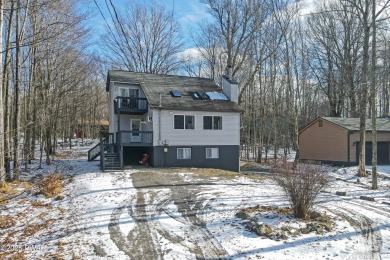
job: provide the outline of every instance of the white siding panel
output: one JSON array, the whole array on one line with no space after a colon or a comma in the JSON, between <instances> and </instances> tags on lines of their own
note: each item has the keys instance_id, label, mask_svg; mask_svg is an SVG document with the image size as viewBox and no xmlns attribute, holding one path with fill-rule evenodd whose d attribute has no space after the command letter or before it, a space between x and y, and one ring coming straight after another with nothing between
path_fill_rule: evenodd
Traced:
<instances>
[{"instance_id":1,"label":"white siding panel","mask_svg":"<svg viewBox=\"0 0 390 260\"><path fill-rule=\"evenodd\" d=\"M159 124L158 120L159 116L159 111L155 110L153 114L153 125L155 130L154 137L154 145L158 145L159 134L163 143L165 142L170 145L180 146L187 145L239 145L240 125L240 114L238 113L219 112L187 111L177 111L161 110L161 133L158 132ZM195 130L180 130L174 129L173 119L175 115L190 115L195 116ZM203 116L222 116L222 130L203 130Z\"/></svg>"}]
</instances>

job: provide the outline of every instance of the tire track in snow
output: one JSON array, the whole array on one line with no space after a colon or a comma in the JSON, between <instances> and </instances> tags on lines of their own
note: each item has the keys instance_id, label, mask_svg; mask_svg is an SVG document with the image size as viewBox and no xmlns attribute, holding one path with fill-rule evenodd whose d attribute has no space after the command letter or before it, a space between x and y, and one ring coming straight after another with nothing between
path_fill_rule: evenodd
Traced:
<instances>
[{"instance_id":1,"label":"tire track in snow","mask_svg":"<svg viewBox=\"0 0 390 260\"><path fill-rule=\"evenodd\" d=\"M162 240L158 238L163 238L175 247L187 252L188 256L192 256L197 259L222 259L228 255L225 250L206 227L206 224L203 218L204 211L209 209L209 204L213 201L197 195L205 190L198 183L189 184L176 174L162 174L152 170L147 172L138 172L132 175L133 180L133 184L137 191L136 197L126 199L113 210L109 226L109 230L111 239L117 246L122 251L132 259L162 259L165 254L169 254L169 250L164 252L162 250ZM121 229L120 219L122 214L127 211L134 221L134 225L128 234L124 234ZM171 230L169 226L163 225L170 222L176 223L183 228L182 232L175 232ZM168 207L173 204L175 205L174 210ZM170 248L169 244L166 248Z\"/></svg>"},{"instance_id":2,"label":"tire track in snow","mask_svg":"<svg viewBox=\"0 0 390 260\"><path fill-rule=\"evenodd\" d=\"M191 201L191 203L185 203L184 210L182 206L177 207L178 210L173 212L169 207L169 203L175 203L175 201L166 200L160 203L156 208L159 218L162 218L164 214L170 218L180 223L184 227L184 231L188 236L181 237L173 233L158 222L156 228L165 238L173 242L179 243L195 255L196 259L220 259L227 256L227 253L220 243L216 240L211 232L206 228L206 224L200 216L203 215L204 211L208 209L210 204L214 200L203 200ZM182 202L180 199L180 204L184 204Z\"/></svg>"},{"instance_id":3,"label":"tire track in snow","mask_svg":"<svg viewBox=\"0 0 390 260\"><path fill-rule=\"evenodd\" d=\"M358 236L358 244L351 254L348 259L354 260L355 259L380 259L380 251L382 242L382 238L380 233L377 229L373 228L373 221L369 218L362 214L356 211L346 207L337 206L331 205L327 206L321 205L321 207L344 219L349 222L359 235L360 234L362 236Z\"/></svg>"},{"instance_id":4,"label":"tire track in snow","mask_svg":"<svg viewBox=\"0 0 390 260\"><path fill-rule=\"evenodd\" d=\"M117 247L132 259L162 259L162 254L157 242L157 239L153 231L153 225L150 224L150 216L147 211L147 206L144 195L142 191L137 191L136 199L134 198L130 198L125 200L117 207L112 212L110 223L108 228L109 230L111 240L115 243ZM134 227L126 234L121 230L120 225L121 225L120 218L122 214L127 213L134 219ZM132 207L134 204L134 210Z\"/></svg>"}]
</instances>

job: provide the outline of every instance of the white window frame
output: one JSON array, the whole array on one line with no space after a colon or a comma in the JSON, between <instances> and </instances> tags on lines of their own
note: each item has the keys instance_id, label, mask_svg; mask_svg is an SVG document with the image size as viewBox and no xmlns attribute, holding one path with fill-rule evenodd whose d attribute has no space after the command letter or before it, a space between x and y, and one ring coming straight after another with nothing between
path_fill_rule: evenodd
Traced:
<instances>
[{"instance_id":1,"label":"white window frame","mask_svg":"<svg viewBox=\"0 0 390 260\"><path fill-rule=\"evenodd\" d=\"M215 116L217 115L203 115L202 121L203 125L203 130L223 130L223 116L219 115ZM207 117L211 117L211 129L205 129L204 118ZM221 123L221 127L220 129L216 128L215 127L215 117L220 117L222 122Z\"/></svg>"},{"instance_id":2,"label":"white window frame","mask_svg":"<svg viewBox=\"0 0 390 260\"><path fill-rule=\"evenodd\" d=\"M183 160L187 159L191 159L191 148L177 148L177 159ZM180 156L179 151L182 151L182 156ZM188 152L185 152L186 151Z\"/></svg>"},{"instance_id":3,"label":"white window frame","mask_svg":"<svg viewBox=\"0 0 390 260\"><path fill-rule=\"evenodd\" d=\"M178 114L174 114L173 117L173 129L176 130L195 130L196 126L195 125L196 116L194 115L188 115ZM183 126L183 128L175 128L175 116L183 116L184 121ZM193 128L186 128L186 117L193 117Z\"/></svg>"},{"instance_id":4,"label":"white window frame","mask_svg":"<svg viewBox=\"0 0 390 260\"><path fill-rule=\"evenodd\" d=\"M206 159L217 159L221 158L219 156L219 148L217 147L212 147L204 149L206 150ZM211 151L211 155L210 157L208 151Z\"/></svg>"}]
</instances>

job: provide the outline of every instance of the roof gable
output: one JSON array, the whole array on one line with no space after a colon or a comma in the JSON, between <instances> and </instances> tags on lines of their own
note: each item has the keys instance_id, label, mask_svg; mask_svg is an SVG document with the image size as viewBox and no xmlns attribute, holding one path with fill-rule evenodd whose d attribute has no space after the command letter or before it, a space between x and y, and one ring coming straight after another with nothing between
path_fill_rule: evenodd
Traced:
<instances>
[{"instance_id":1,"label":"roof gable","mask_svg":"<svg viewBox=\"0 0 390 260\"><path fill-rule=\"evenodd\" d=\"M340 127L346 129L350 131L360 131L360 118L352 118L330 117L318 117L303 128L299 131L300 133L321 119ZM390 118L377 118L377 131L390 131ZM371 119L367 119L366 124L366 131L372 131Z\"/></svg>"}]
</instances>

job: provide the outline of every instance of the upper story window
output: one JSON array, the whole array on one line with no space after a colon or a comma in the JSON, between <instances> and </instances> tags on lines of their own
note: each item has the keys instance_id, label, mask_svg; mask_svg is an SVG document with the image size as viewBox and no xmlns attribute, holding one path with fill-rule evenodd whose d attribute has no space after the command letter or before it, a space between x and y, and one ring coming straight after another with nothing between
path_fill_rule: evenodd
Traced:
<instances>
[{"instance_id":1,"label":"upper story window","mask_svg":"<svg viewBox=\"0 0 390 260\"><path fill-rule=\"evenodd\" d=\"M321 127L323 127L323 121L321 120L318 121L318 126Z\"/></svg>"},{"instance_id":2,"label":"upper story window","mask_svg":"<svg viewBox=\"0 0 390 260\"><path fill-rule=\"evenodd\" d=\"M204 116L203 119L203 129L208 130L222 130L222 116Z\"/></svg>"},{"instance_id":3,"label":"upper story window","mask_svg":"<svg viewBox=\"0 0 390 260\"><path fill-rule=\"evenodd\" d=\"M119 93L121 97L123 97L138 98L139 96L139 89L127 88L120 88L119 91L121 93Z\"/></svg>"},{"instance_id":4,"label":"upper story window","mask_svg":"<svg viewBox=\"0 0 390 260\"><path fill-rule=\"evenodd\" d=\"M174 115L174 129L195 129L195 117L190 115Z\"/></svg>"}]
</instances>

